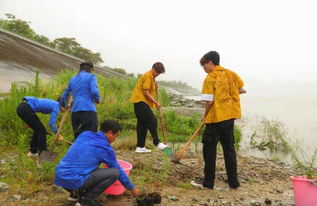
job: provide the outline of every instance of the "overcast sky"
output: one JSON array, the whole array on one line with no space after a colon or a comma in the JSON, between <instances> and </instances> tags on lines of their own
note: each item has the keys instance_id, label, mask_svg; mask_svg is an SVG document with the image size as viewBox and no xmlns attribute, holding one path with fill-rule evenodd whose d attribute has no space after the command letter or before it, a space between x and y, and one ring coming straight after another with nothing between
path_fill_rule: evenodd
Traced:
<instances>
[{"instance_id":1,"label":"overcast sky","mask_svg":"<svg viewBox=\"0 0 317 206\"><path fill-rule=\"evenodd\" d=\"M128 72L139 73L144 73L157 61L163 62L166 68L166 74L159 76L157 80L171 80L184 81L200 90L205 74L199 64L199 60L202 55L211 50L217 50L221 56L221 65L234 71L240 75L245 82L245 86L249 92L258 94L262 92L279 88L292 96L293 88L289 85L297 85L306 82L317 87L317 35L316 26L317 14L314 0L221 0L217 1L207 0L162 0L158 1L148 0L89 0L0 0L0 15L3 19L5 13L10 13L21 19L31 22L31 26L37 33L48 37L52 40L61 37L74 37L83 46L95 52L101 53L107 66L125 68ZM264 85L274 86L267 90Z\"/></svg>"}]
</instances>

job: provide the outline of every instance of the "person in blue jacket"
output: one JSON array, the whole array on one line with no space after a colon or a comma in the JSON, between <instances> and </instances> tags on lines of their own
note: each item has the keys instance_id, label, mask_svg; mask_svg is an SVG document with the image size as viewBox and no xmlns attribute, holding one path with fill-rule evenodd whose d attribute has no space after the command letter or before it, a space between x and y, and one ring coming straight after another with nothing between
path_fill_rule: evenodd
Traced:
<instances>
[{"instance_id":1,"label":"person in blue jacket","mask_svg":"<svg viewBox=\"0 0 317 206\"><path fill-rule=\"evenodd\" d=\"M137 197L140 194L138 190L131 182L129 178L120 166L116 158L115 152L111 145L117 138L120 135L121 127L119 123L113 120L106 120L101 124L99 132L84 131L78 136L66 154L56 167L55 172L55 184L62 187L71 193L69 200L75 201L79 198L78 205L97 206L101 205L95 198L101 194L118 179L126 189L130 190L133 196ZM105 163L109 168L99 168L100 163Z\"/></svg>"},{"instance_id":2,"label":"person in blue jacket","mask_svg":"<svg viewBox=\"0 0 317 206\"><path fill-rule=\"evenodd\" d=\"M54 134L57 134L56 120L60 111L65 112L65 108L61 107L58 101L52 100L53 99L38 98L30 96L25 96L22 101L18 106L16 111L18 116L26 123L28 127L32 128L34 132L30 144L30 148L27 156L39 156L40 153L47 150L46 137L47 132L44 126L40 120L36 113L39 112L45 114L50 114L49 125ZM63 138L60 134L59 138Z\"/></svg>"},{"instance_id":3,"label":"person in blue jacket","mask_svg":"<svg viewBox=\"0 0 317 206\"><path fill-rule=\"evenodd\" d=\"M100 103L100 96L96 76L92 74L93 68L93 64L90 62L84 62L80 64L80 70L77 75L73 76L69 82L67 87L61 97L61 105L65 106L71 93L73 97L72 112L72 126L74 134L75 140L81 132L88 130L89 131L97 132L98 126L98 121L95 103Z\"/></svg>"}]
</instances>

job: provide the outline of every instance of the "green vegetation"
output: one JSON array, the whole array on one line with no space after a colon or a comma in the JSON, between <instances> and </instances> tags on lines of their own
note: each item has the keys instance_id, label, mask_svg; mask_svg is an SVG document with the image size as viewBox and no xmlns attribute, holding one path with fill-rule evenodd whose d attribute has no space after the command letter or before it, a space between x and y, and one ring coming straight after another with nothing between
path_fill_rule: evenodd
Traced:
<instances>
[{"instance_id":1,"label":"green vegetation","mask_svg":"<svg viewBox=\"0 0 317 206\"><path fill-rule=\"evenodd\" d=\"M312 155L309 157L305 151L299 148L295 145L291 145L290 143L283 139L282 141L284 146L286 147L287 152L290 156L296 167L301 173L311 179L317 176L317 147L314 151L313 155ZM299 175L301 174L297 174L295 175Z\"/></svg>"},{"instance_id":2,"label":"green vegetation","mask_svg":"<svg viewBox=\"0 0 317 206\"><path fill-rule=\"evenodd\" d=\"M37 72L34 82L27 82L13 83L10 92L7 96L0 100L0 141L1 149L0 158L6 159L6 166L0 168L0 180L11 183L14 180L13 186L19 187L27 185L27 191L34 191L48 183L52 183L54 174L54 167L66 152L69 146L66 142L58 143L54 150L60 155L54 164L46 163L42 169L37 169L35 162L26 157L32 130L24 127L24 123L16 114L16 108L22 100L23 96L32 96L44 98L57 99L62 93L66 87L70 78L76 73L71 70L65 70L49 81L44 82L40 80L39 72ZM114 119L121 123L124 130L117 142L113 145L115 149L135 149L136 139L136 120L133 108L133 104L129 102L129 98L137 80L132 78L127 80L121 80L114 78L106 78L97 74L99 90L101 94L101 104L97 104L98 120L110 119ZM168 137L169 142L185 142L198 126L201 118L197 115L189 117L178 116L173 110L163 110L163 117ZM144 162L140 169L135 169L131 178L145 190L148 186L145 181L157 190L162 186L157 184L159 179L164 184L169 166L166 156L164 162L162 169L155 172L155 177L150 167L150 163ZM69 141L73 141L73 136L70 116L69 114L61 132L65 139ZM159 93L161 105L165 106L169 104L169 98L165 90L160 88ZM47 128L49 120L49 115L38 114L41 120ZM149 134L146 146L153 147L152 140ZM52 141L54 136L48 135L47 138L48 146ZM237 142L241 137L241 133L237 128ZM198 136L195 141L198 142L202 140ZM3 157L9 154L10 158ZM59 120L63 116L60 113ZM5 174L3 179L1 174ZM29 193L26 195L33 195Z\"/></svg>"},{"instance_id":3,"label":"green vegetation","mask_svg":"<svg viewBox=\"0 0 317 206\"><path fill-rule=\"evenodd\" d=\"M165 128L166 126L167 132L168 140L172 142L183 142L198 128L200 121L200 116L197 114L190 117L187 117L181 116L177 114L172 110L165 110L163 114L164 124Z\"/></svg>"},{"instance_id":4,"label":"green vegetation","mask_svg":"<svg viewBox=\"0 0 317 206\"><path fill-rule=\"evenodd\" d=\"M30 26L31 22L23 21L25 20L17 19L13 14L5 14L7 19L0 19L0 28L17 34L37 42L71 55L87 61L90 61L96 64L104 62L99 52L95 53L83 47L77 42L75 38L69 38L65 37L56 39L51 41L46 37L42 35L37 34Z\"/></svg>"},{"instance_id":5,"label":"green vegetation","mask_svg":"<svg viewBox=\"0 0 317 206\"><path fill-rule=\"evenodd\" d=\"M281 152L284 154L289 155L296 167L302 174L307 176L308 178L312 178L317 175L317 147L314 151L310 158L305 151L299 147L299 142L293 143L286 138L287 131L282 123L278 121L270 120L263 118L261 122L261 126L259 127L260 131L254 131L251 137L250 141L250 145L255 147L260 150L264 150L269 149L269 151L274 153Z\"/></svg>"},{"instance_id":6,"label":"green vegetation","mask_svg":"<svg viewBox=\"0 0 317 206\"><path fill-rule=\"evenodd\" d=\"M281 122L272 120L272 121L268 120L265 118L263 118L260 123L260 125L258 129L258 131L254 131L250 139L250 145L255 147L259 149L260 150L264 150L269 149L271 153L272 152L282 152L287 153L287 149L283 141L285 139L286 135L286 130Z\"/></svg>"},{"instance_id":7,"label":"green vegetation","mask_svg":"<svg viewBox=\"0 0 317 206\"><path fill-rule=\"evenodd\" d=\"M163 155L163 156L159 158L162 162L162 166L161 168L157 168L153 167L153 160L145 159L141 159L137 162L134 163L134 168L133 175L131 178L133 182L137 185L143 194L145 194L153 192L160 192L162 188L167 182L168 178L167 179L168 175L169 168L171 163L169 158L167 155Z\"/></svg>"},{"instance_id":8,"label":"green vegetation","mask_svg":"<svg viewBox=\"0 0 317 206\"><path fill-rule=\"evenodd\" d=\"M28 149L30 137L33 130L25 128L23 121L16 115L16 108L22 100L23 96L32 96L44 98L56 99L60 96L67 85L69 80L76 73L71 70L65 70L51 80L46 82L40 81L39 72L37 72L34 82L13 83L9 95L0 100L0 122L1 138L0 142L3 149L13 153L16 158L8 159L8 164L0 169L0 174L6 174L6 178L13 180L16 175L19 180L17 184L27 184L31 187L41 183L52 182L54 167L52 164L45 164L42 170L37 170L34 161L29 160L25 155ZM117 145L113 145L118 148L128 148L133 149L136 142L136 132L135 134L136 120L133 108L133 104L128 101L137 79L121 80L114 78L107 78L97 75L98 82L101 95L101 104L97 105L98 116L99 120L108 119L114 119L120 122L124 129ZM173 111L168 111L163 115L167 130L171 136L170 141L185 141L188 136L190 136L199 121L197 117L178 117ZM73 141L70 116L69 115L63 128L62 133L66 140ZM59 143L55 148L60 158L66 153L68 146L66 143ZM163 106L168 104L168 95L163 89L159 89L160 97ZM49 120L49 115L38 114L41 120L47 128ZM47 137L48 145L52 142L53 136L49 135ZM56 163L60 160L56 160Z\"/></svg>"}]
</instances>

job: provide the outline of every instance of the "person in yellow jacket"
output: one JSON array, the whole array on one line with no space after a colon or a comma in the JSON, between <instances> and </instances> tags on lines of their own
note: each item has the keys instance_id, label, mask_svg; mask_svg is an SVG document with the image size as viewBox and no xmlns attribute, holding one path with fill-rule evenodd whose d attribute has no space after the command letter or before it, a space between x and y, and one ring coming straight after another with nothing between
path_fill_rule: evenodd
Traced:
<instances>
[{"instance_id":1,"label":"person in yellow jacket","mask_svg":"<svg viewBox=\"0 0 317 206\"><path fill-rule=\"evenodd\" d=\"M166 149L167 145L160 142L157 131L157 120L152 110L155 106L158 110L161 107L158 101L154 99L157 87L155 80L156 77L165 72L165 67L161 62L157 62L153 64L152 69L143 74L139 79L132 93L130 100L134 105L134 110L137 120L137 144L135 152L140 153L147 153L152 151L149 149L145 148L145 144L147 132L149 130L153 139L153 143L156 147L157 150L161 150Z\"/></svg>"},{"instance_id":2,"label":"person in yellow jacket","mask_svg":"<svg viewBox=\"0 0 317 206\"><path fill-rule=\"evenodd\" d=\"M216 159L217 145L220 140L223 149L225 164L230 188L235 189L241 185L238 180L236 154L234 144L234 122L236 118L241 118L240 99L238 94L247 92L243 88L244 83L238 75L232 71L224 68L219 65L220 59L218 52L214 51L210 51L200 59L200 63L207 75L204 81L202 91L202 100L205 101L205 111L202 120L206 126L202 139L203 145L203 156L205 164L204 173L204 178L200 180L191 182L192 185L197 187L213 189L214 185L216 164Z\"/></svg>"}]
</instances>

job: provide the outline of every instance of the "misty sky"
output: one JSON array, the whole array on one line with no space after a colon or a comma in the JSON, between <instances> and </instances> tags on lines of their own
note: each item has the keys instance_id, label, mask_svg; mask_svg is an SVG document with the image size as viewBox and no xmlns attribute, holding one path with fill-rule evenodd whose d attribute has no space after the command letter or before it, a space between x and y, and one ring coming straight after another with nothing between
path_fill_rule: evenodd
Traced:
<instances>
[{"instance_id":1,"label":"misty sky","mask_svg":"<svg viewBox=\"0 0 317 206\"><path fill-rule=\"evenodd\" d=\"M154 62L159 61L163 62L167 70L166 74L160 76L157 80L174 80L187 82L194 87L200 89L205 74L199 64L200 57L205 53L211 50L217 50L221 56L221 65L238 73L245 80L245 87L251 95L266 95L273 94L296 95L300 94L317 95L317 91L312 91L311 87L317 87L317 34L315 22L317 18L316 6L313 0L241 0L237 1L229 0L214 1L210 0L162 0L158 1L148 0L133 1L129 0L26 0L0 0L0 17L5 18L4 13L11 13L24 20L31 22L31 27L39 34L45 35L52 40L61 37L75 37L77 41L90 50L101 53L106 65L117 68L124 68L127 72L142 73L148 70Z\"/></svg>"}]
</instances>

